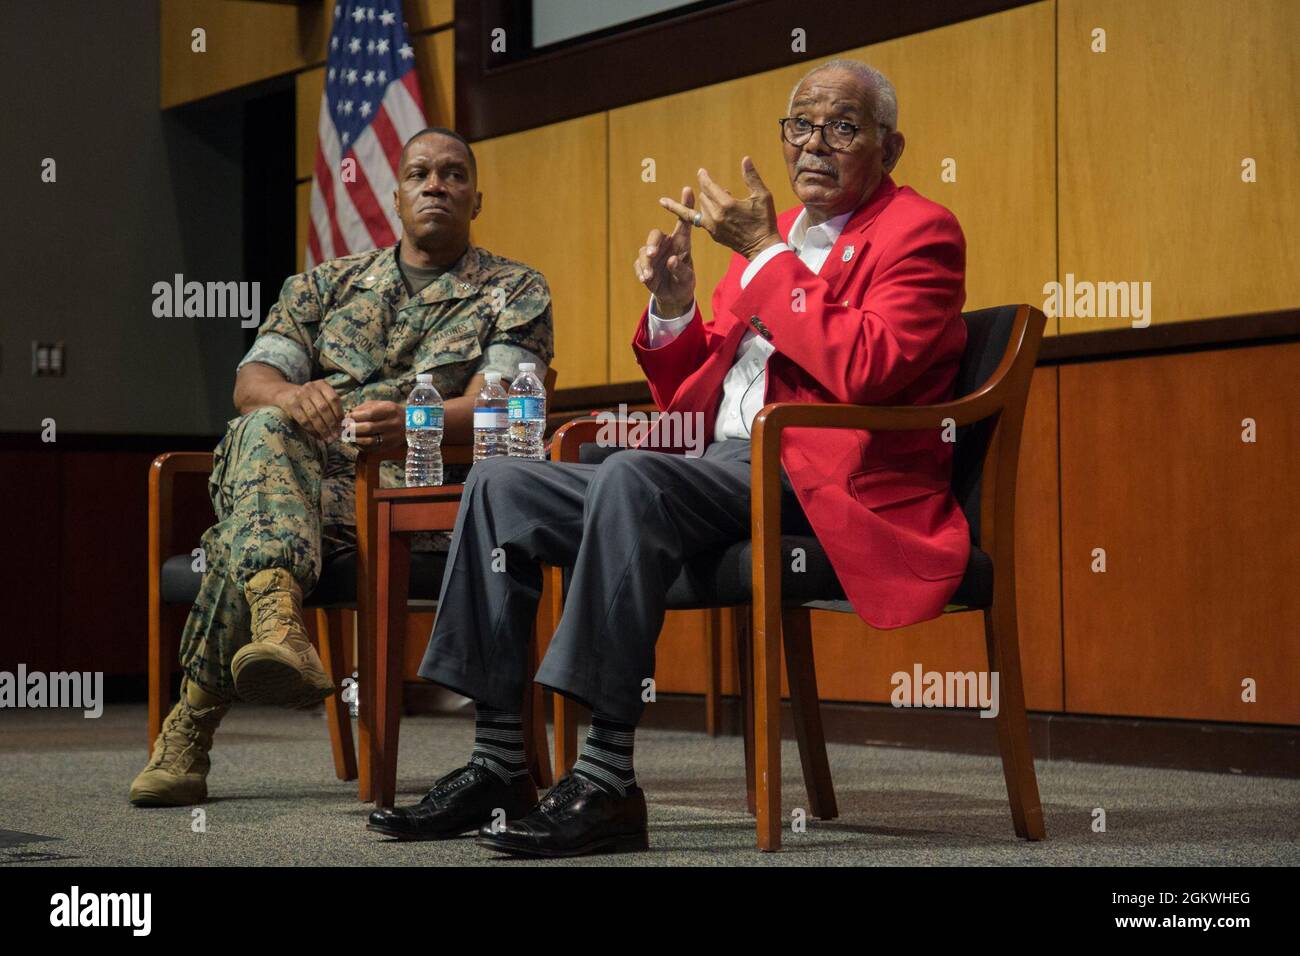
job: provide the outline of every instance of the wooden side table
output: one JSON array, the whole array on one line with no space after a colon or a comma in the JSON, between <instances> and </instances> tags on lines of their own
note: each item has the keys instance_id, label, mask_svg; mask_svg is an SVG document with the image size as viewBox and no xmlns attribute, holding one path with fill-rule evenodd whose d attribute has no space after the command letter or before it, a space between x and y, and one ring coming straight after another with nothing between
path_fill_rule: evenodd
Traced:
<instances>
[{"instance_id":1,"label":"wooden side table","mask_svg":"<svg viewBox=\"0 0 1300 956\"><path fill-rule=\"evenodd\" d=\"M459 484L416 488L376 488L371 492L374 505L374 573L370 582L373 628L368 671L374 675L369 692L363 686L361 745L368 748L371 797L377 807L392 807L395 796L397 760L404 668L410 568L410 535L415 532L450 531L454 525L464 485ZM523 730L529 768L539 788L549 787L552 783L543 694L530 680L522 702ZM549 634L549 625L535 626L530 644L530 670L535 672L540 660L538 633ZM539 606L539 616L548 615L551 602L545 592Z\"/></svg>"}]
</instances>

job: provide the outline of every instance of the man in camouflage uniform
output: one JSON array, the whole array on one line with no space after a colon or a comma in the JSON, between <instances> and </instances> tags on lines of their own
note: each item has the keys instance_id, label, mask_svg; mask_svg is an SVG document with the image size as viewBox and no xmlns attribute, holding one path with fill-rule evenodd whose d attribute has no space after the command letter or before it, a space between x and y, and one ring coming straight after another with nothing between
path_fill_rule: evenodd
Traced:
<instances>
[{"instance_id":1,"label":"man in camouflage uniform","mask_svg":"<svg viewBox=\"0 0 1300 956\"><path fill-rule=\"evenodd\" d=\"M469 226L481 208L473 153L460 135L434 127L413 136L403 149L394 204L403 225L399 245L328 261L288 280L237 372L235 402L239 412L215 452L209 488L218 521L201 539L208 566L182 636L182 698L168 715L148 765L132 783L130 798L136 805L186 805L204 800L212 735L233 699L310 707L336 690L306 636L301 599L315 587L323 560L354 545L354 480L357 449L404 441L404 403L418 373L430 373L444 402L444 441L465 444L471 439L473 402L489 370L511 380L520 362L535 362L540 376L553 355L549 289L539 272L469 244ZM394 461L384 465L384 485L401 484L400 467Z\"/></svg>"}]
</instances>

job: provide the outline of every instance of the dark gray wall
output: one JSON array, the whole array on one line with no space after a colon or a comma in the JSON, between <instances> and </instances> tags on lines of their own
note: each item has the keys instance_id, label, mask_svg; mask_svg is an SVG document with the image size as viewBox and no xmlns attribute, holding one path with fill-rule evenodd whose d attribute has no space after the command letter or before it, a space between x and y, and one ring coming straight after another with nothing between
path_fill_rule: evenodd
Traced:
<instances>
[{"instance_id":1,"label":"dark gray wall","mask_svg":"<svg viewBox=\"0 0 1300 956\"><path fill-rule=\"evenodd\" d=\"M5 90L4 142L0 157L5 227L0 232L0 432L37 432L43 418L54 417L61 433L218 434L230 416L234 366L244 349L245 334L237 319L154 318L152 285L181 272L188 280L243 280L243 108L239 103L190 107L164 114L159 108L159 0L44 0L30 4L4 0L0 44L0 88ZM33 378L30 371L32 340L67 342L67 374L61 378ZM42 160L48 156L57 162L57 183L41 182ZM263 316L279 289L261 289Z\"/></svg>"}]
</instances>

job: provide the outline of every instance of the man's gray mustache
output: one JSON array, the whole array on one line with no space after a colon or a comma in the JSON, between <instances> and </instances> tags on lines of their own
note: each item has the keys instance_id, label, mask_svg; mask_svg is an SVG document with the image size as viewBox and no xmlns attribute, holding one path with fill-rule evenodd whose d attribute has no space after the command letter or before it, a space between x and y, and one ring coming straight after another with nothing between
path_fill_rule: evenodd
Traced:
<instances>
[{"instance_id":1,"label":"man's gray mustache","mask_svg":"<svg viewBox=\"0 0 1300 956\"><path fill-rule=\"evenodd\" d=\"M835 168L828 164L824 165L816 162L806 161L801 160L796 163L796 174L803 171L814 171L838 178L838 174Z\"/></svg>"}]
</instances>

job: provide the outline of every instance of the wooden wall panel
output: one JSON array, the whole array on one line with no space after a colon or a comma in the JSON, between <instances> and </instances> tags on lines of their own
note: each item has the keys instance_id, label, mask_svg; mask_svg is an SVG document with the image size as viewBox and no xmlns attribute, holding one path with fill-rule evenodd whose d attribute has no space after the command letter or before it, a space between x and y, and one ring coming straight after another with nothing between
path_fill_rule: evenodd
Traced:
<instances>
[{"instance_id":1,"label":"wooden wall panel","mask_svg":"<svg viewBox=\"0 0 1300 956\"><path fill-rule=\"evenodd\" d=\"M697 611L670 611L666 617L656 649L655 683L657 693L685 693L702 694L706 691L707 680L704 635L704 624L707 612ZM729 644L723 651L724 693L736 693L734 674L735 666L734 649Z\"/></svg>"},{"instance_id":2,"label":"wooden wall panel","mask_svg":"<svg viewBox=\"0 0 1300 956\"><path fill-rule=\"evenodd\" d=\"M1270 723L1300 723L1300 649L1294 634L1300 615L1300 487L1295 478L1300 449L1299 343L1066 366L1060 369L1064 634L1067 709L1074 712ZM1241 701L1244 678L1258 682L1258 703ZM1258 441L1242 442L1242 420L1257 421ZM1092 550L1106 549L1106 573L1092 572Z\"/></svg>"},{"instance_id":3,"label":"wooden wall panel","mask_svg":"<svg viewBox=\"0 0 1300 956\"><path fill-rule=\"evenodd\" d=\"M313 3L235 2L231 0L160 0L161 61L160 102L165 109L280 75L321 65L326 59L334 5L326 0ZM426 56L427 31L450 26L454 18L452 0L404 0L405 23L418 57ZM197 26L207 31L207 49L204 54L191 51L191 31ZM450 30L439 43L439 49L450 49ZM445 94L449 104L453 97L449 84ZM449 77L452 57L448 53L446 70Z\"/></svg>"},{"instance_id":4,"label":"wooden wall panel","mask_svg":"<svg viewBox=\"0 0 1300 956\"><path fill-rule=\"evenodd\" d=\"M407 30L412 33L449 26L454 20L454 0L404 0L404 11Z\"/></svg>"},{"instance_id":5,"label":"wooden wall panel","mask_svg":"<svg viewBox=\"0 0 1300 956\"><path fill-rule=\"evenodd\" d=\"M59 668L65 670L101 670L108 674L139 674L147 669L147 590L144 575L147 557L147 475L154 454L147 452L115 453L111 452L61 452L60 563L61 597L58 608ZM132 586L124 587L118 568L129 569ZM51 638L55 627L52 619L48 625Z\"/></svg>"},{"instance_id":6,"label":"wooden wall panel","mask_svg":"<svg viewBox=\"0 0 1300 956\"><path fill-rule=\"evenodd\" d=\"M783 115L790 88L804 69L798 65L609 111L609 241L610 309L609 315L610 381L637 381L644 378L629 346L639 317L648 300L648 293L633 273L633 263L651 228L671 229L676 221L656 203L661 195L678 199L683 185L698 189L697 169L703 166L717 182L735 193L743 187L739 164L743 155L751 155L761 176L772 191L779 211L796 204L786 173L776 120ZM726 270L731 253L697 229L693 242L698 294L707 321L712 318L709 304L713 289ZM653 161L653 182L641 178Z\"/></svg>"},{"instance_id":7,"label":"wooden wall panel","mask_svg":"<svg viewBox=\"0 0 1300 956\"><path fill-rule=\"evenodd\" d=\"M62 492L60 477L60 455L54 443L41 450L5 450L0 453L0 489L7 503L5 545L0 551L0 580L4 580L3 622L0 626L0 669L13 673L18 663L25 663L30 670L52 671L59 668L59 617L63 591L60 585Z\"/></svg>"},{"instance_id":8,"label":"wooden wall panel","mask_svg":"<svg viewBox=\"0 0 1300 956\"><path fill-rule=\"evenodd\" d=\"M840 54L867 60L892 79L900 100L900 127L909 140L894 178L954 210L968 239L968 308L978 308L1011 302L1040 302L1042 285L1055 274L1053 122L1053 7L1050 1ZM792 86L812 64L801 64L610 111L610 380L637 381L642 375L628 344L648 297L631 266L650 228L670 228L674 220L656 205L661 195L679 196L682 185L696 185L695 171L703 165L717 181L733 191L741 190L740 157L750 153L781 210L797 204L785 171L777 120L784 112ZM695 243L699 297L706 306L731 254L699 232ZM940 182L941 162L948 157L957 160L957 182ZM654 160L655 182L642 180L645 161Z\"/></svg>"},{"instance_id":9,"label":"wooden wall panel","mask_svg":"<svg viewBox=\"0 0 1300 956\"><path fill-rule=\"evenodd\" d=\"M1300 269L1296 268L1296 236L1300 229L1300 5L1291 0L1144 0L1059 0L1060 270L1084 281L1151 281L1153 324L1294 307L1300 299ZM1061 327L1064 332L1127 326L1130 319L1066 318ZM1257 162L1257 183L1242 182L1242 161L1249 156ZM1106 53L1091 52L1092 30L1106 30Z\"/></svg>"},{"instance_id":10,"label":"wooden wall panel","mask_svg":"<svg viewBox=\"0 0 1300 956\"><path fill-rule=\"evenodd\" d=\"M145 568L147 547L147 480L149 463L164 447L194 447L194 439L161 439L152 450L58 450L64 444L81 445L77 437L62 436L45 450L7 449L0 451L0 494L24 504L7 514L7 547L0 551L0 580L5 581L5 609L0 631L0 670L11 670L21 661L31 670L103 671L110 676L144 674L146 666L147 629ZM179 476L175 490L177 552L190 550L212 519L204 475ZM165 642L175 656L183 614L174 617Z\"/></svg>"},{"instance_id":11,"label":"wooden wall panel","mask_svg":"<svg viewBox=\"0 0 1300 956\"><path fill-rule=\"evenodd\" d=\"M296 222L296 266L301 269L306 262L305 257L308 239L308 225L310 221L310 209L311 181L298 183L295 187Z\"/></svg>"},{"instance_id":12,"label":"wooden wall panel","mask_svg":"<svg viewBox=\"0 0 1300 956\"><path fill-rule=\"evenodd\" d=\"M414 48L419 71L421 93L427 125L455 128L454 105L454 39L452 29L413 37L411 43Z\"/></svg>"},{"instance_id":13,"label":"wooden wall panel","mask_svg":"<svg viewBox=\"0 0 1300 956\"><path fill-rule=\"evenodd\" d=\"M1024 302L1040 305L1042 285L1055 274L1055 185L1053 76L1056 67L1053 46L1054 2L1043 2L849 52L886 73L899 97L899 127L908 141L894 178L954 211L967 239L967 310ZM956 182L941 181L942 164L949 158L956 162ZM1050 320L1047 335L1056 332Z\"/></svg>"},{"instance_id":14,"label":"wooden wall panel","mask_svg":"<svg viewBox=\"0 0 1300 956\"><path fill-rule=\"evenodd\" d=\"M408 614L407 621L404 663L404 680L428 684L417 674L427 648L436 616L433 611L419 610L411 610Z\"/></svg>"},{"instance_id":15,"label":"wooden wall panel","mask_svg":"<svg viewBox=\"0 0 1300 956\"><path fill-rule=\"evenodd\" d=\"M160 0L160 105L166 109L324 62L331 24L333 4L232 3L227 0ZM206 32L206 52L192 52L192 30L202 27Z\"/></svg>"},{"instance_id":16,"label":"wooden wall panel","mask_svg":"<svg viewBox=\"0 0 1300 956\"><path fill-rule=\"evenodd\" d=\"M553 296L558 387L566 388L607 383L606 351L608 306L605 263L607 246L605 179L606 175L606 116L596 115L474 144L484 208L473 227L473 242L491 251L523 262L543 272Z\"/></svg>"}]
</instances>

